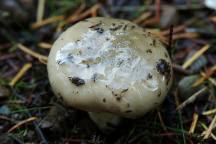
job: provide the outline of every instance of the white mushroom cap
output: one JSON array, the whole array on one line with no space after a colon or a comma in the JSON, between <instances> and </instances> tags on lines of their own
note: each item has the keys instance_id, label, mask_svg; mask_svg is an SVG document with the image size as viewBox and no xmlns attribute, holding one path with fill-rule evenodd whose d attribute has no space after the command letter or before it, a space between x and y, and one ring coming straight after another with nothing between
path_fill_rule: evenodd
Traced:
<instances>
[{"instance_id":1,"label":"white mushroom cap","mask_svg":"<svg viewBox=\"0 0 216 144\"><path fill-rule=\"evenodd\" d=\"M136 118L144 114L161 103L164 99L172 83L172 73L171 62L166 49L160 41L140 27L128 21L117 19L96 17L98 18L92 18L79 22L66 30L55 42L51 50L48 61L48 72L51 85L56 95L60 97L69 105L82 110L94 112L106 112L129 118Z\"/></svg>"}]
</instances>

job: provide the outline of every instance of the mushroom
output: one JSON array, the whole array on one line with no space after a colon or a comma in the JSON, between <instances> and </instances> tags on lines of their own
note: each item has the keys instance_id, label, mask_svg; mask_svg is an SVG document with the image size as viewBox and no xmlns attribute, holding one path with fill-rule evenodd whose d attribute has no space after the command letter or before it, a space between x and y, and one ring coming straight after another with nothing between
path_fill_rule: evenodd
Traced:
<instances>
[{"instance_id":1,"label":"mushroom","mask_svg":"<svg viewBox=\"0 0 216 144\"><path fill-rule=\"evenodd\" d=\"M164 99L171 85L172 81L173 73L171 65L171 61L167 51L162 43L149 32L133 23L125 20L99 17L95 17L81 21L67 29L55 42L49 55L48 62L48 73L51 86L55 94L60 98L68 105L81 110L88 111L90 116L94 122L98 125L100 129L109 129L109 125L118 125L121 117L134 119L142 116L147 112L158 106Z\"/></svg>"}]
</instances>

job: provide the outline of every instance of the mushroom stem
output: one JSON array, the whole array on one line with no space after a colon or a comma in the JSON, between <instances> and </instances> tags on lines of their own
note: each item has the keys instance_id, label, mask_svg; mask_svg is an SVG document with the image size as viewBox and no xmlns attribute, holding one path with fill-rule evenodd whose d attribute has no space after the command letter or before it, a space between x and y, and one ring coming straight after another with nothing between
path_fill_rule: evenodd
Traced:
<instances>
[{"instance_id":1,"label":"mushroom stem","mask_svg":"<svg viewBox=\"0 0 216 144\"><path fill-rule=\"evenodd\" d=\"M106 132L106 133L114 130L120 123L122 119L122 118L116 115L111 113L99 112L88 112L89 115L92 120L98 127L101 131Z\"/></svg>"}]
</instances>

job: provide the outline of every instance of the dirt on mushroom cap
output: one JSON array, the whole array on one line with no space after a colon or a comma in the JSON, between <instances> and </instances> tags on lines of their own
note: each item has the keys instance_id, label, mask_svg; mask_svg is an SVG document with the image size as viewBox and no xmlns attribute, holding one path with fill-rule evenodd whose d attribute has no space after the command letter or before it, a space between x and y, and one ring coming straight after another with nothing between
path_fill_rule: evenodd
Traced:
<instances>
[{"instance_id":1,"label":"dirt on mushroom cap","mask_svg":"<svg viewBox=\"0 0 216 144\"><path fill-rule=\"evenodd\" d=\"M155 103L161 103L170 87L171 81L167 82L167 75L163 75L158 69L158 63L160 59L165 60L169 66L170 65L170 61L169 57L165 56L166 50L162 44L149 33L145 32L143 29L128 21L109 18L91 18L86 21L80 22L68 29L55 43L50 53L48 67L50 81L54 91L62 91L62 89L68 89L63 95L63 99L70 105L82 109L86 109L90 111L103 111L115 113L125 116L127 115L124 113L130 113L128 117L140 116L147 111L155 107ZM85 82L81 84L73 83L69 83L74 76ZM172 71L170 68L170 79L172 79ZM161 97L157 97L158 93L160 93ZM130 109L126 107L130 103ZM126 88L128 90L122 93ZM104 98L106 99L104 103Z\"/></svg>"}]
</instances>

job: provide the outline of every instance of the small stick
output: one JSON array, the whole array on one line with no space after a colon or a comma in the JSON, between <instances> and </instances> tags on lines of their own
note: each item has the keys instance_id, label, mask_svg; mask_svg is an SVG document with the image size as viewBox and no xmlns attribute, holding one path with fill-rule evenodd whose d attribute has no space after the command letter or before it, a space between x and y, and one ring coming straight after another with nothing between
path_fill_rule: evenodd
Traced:
<instances>
[{"instance_id":1,"label":"small stick","mask_svg":"<svg viewBox=\"0 0 216 144\"><path fill-rule=\"evenodd\" d=\"M185 25L178 25L180 26L173 27L173 34L180 32L185 30ZM161 32L160 33L165 36L170 34L170 28L166 30L164 30Z\"/></svg>"},{"instance_id":2,"label":"small stick","mask_svg":"<svg viewBox=\"0 0 216 144\"><path fill-rule=\"evenodd\" d=\"M40 42L38 45L40 48L49 49L52 47L52 44L44 42Z\"/></svg>"},{"instance_id":3,"label":"small stick","mask_svg":"<svg viewBox=\"0 0 216 144\"><path fill-rule=\"evenodd\" d=\"M204 46L199 50L189 59L183 64L182 68L185 69L187 68L197 59L206 51L210 48L210 45L208 44Z\"/></svg>"},{"instance_id":4,"label":"small stick","mask_svg":"<svg viewBox=\"0 0 216 144\"><path fill-rule=\"evenodd\" d=\"M31 24L31 28L34 29L36 29L45 25L49 25L48 24L63 20L64 18L64 16L54 16L43 20L42 21Z\"/></svg>"},{"instance_id":5,"label":"small stick","mask_svg":"<svg viewBox=\"0 0 216 144\"><path fill-rule=\"evenodd\" d=\"M76 15L78 15L86 8L86 4L83 2L77 10L70 16L66 19L66 22L68 22L72 20L76 17L78 16Z\"/></svg>"},{"instance_id":6,"label":"small stick","mask_svg":"<svg viewBox=\"0 0 216 144\"><path fill-rule=\"evenodd\" d=\"M85 18L90 15L91 15L92 10L97 10L102 6L100 4L96 4L90 8L82 13L78 15L73 16L75 17L71 17L71 18L66 20L66 23L72 23L80 20Z\"/></svg>"},{"instance_id":7,"label":"small stick","mask_svg":"<svg viewBox=\"0 0 216 144\"><path fill-rule=\"evenodd\" d=\"M183 108L187 105L195 101L198 96L199 96L207 90L207 87L205 87L201 89L195 93L181 104L177 107L177 110L181 110Z\"/></svg>"},{"instance_id":8,"label":"small stick","mask_svg":"<svg viewBox=\"0 0 216 144\"><path fill-rule=\"evenodd\" d=\"M192 39L198 37L198 34L194 32L186 32L182 33L173 35L173 40L184 39Z\"/></svg>"},{"instance_id":9,"label":"small stick","mask_svg":"<svg viewBox=\"0 0 216 144\"><path fill-rule=\"evenodd\" d=\"M215 114L216 112L216 108L209 110L202 113L202 115L208 115Z\"/></svg>"},{"instance_id":10,"label":"small stick","mask_svg":"<svg viewBox=\"0 0 216 144\"><path fill-rule=\"evenodd\" d=\"M206 131L204 138L204 139L208 139L210 134L211 134L212 131L215 125L216 121L216 115L215 115L207 130Z\"/></svg>"},{"instance_id":11,"label":"small stick","mask_svg":"<svg viewBox=\"0 0 216 144\"><path fill-rule=\"evenodd\" d=\"M193 134L195 130L198 120L198 116L199 117L197 113L194 113L193 116L193 120L191 124L190 131L189 129L189 134Z\"/></svg>"},{"instance_id":12,"label":"small stick","mask_svg":"<svg viewBox=\"0 0 216 144\"><path fill-rule=\"evenodd\" d=\"M146 25L155 24L159 22L160 22L160 16L161 4L160 0L155 0L155 9L156 7L155 16L154 17L148 20L144 21L144 23L142 24Z\"/></svg>"},{"instance_id":13,"label":"small stick","mask_svg":"<svg viewBox=\"0 0 216 144\"><path fill-rule=\"evenodd\" d=\"M18 44L17 47L26 53L40 60L47 61L48 59L48 57L37 53L31 50L25 46L21 44Z\"/></svg>"},{"instance_id":14,"label":"small stick","mask_svg":"<svg viewBox=\"0 0 216 144\"><path fill-rule=\"evenodd\" d=\"M209 77L207 78L216 88L216 81L212 78L207 76L205 73L201 72L201 75L204 77Z\"/></svg>"},{"instance_id":15,"label":"small stick","mask_svg":"<svg viewBox=\"0 0 216 144\"><path fill-rule=\"evenodd\" d=\"M13 87L16 83L16 82L20 80L25 73L32 67L32 64L30 63L28 63L24 65L21 69L15 76L11 81L9 84L9 85Z\"/></svg>"},{"instance_id":16,"label":"small stick","mask_svg":"<svg viewBox=\"0 0 216 144\"><path fill-rule=\"evenodd\" d=\"M212 67L207 69L206 73L203 74L207 76L203 76L196 81L195 82L192 86L195 87L203 83L203 81L204 81L213 75L216 71L216 65L215 65Z\"/></svg>"},{"instance_id":17,"label":"small stick","mask_svg":"<svg viewBox=\"0 0 216 144\"><path fill-rule=\"evenodd\" d=\"M208 129L206 125L204 123L200 122L201 126L206 130ZM216 136L212 133L210 134L213 139L216 140ZM203 135L207 132L205 130L201 135Z\"/></svg>"},{"instance_id":18,"label":"small stick","mask_svg":"<svg viewBox=\"0 0 216 144\"><path fill-rule=\"evenodd\" d=\"M151 12L144 12L142 15L132 21L135 23L140 24L141 23L151 16Z\"/></svg>"},{"instance_id":19,"label":"small stick","mask_svg":"<svg viewBox=\"0 0 216 144\"><path fill-rule=\"evenodd\" d=\"M37 20L35 21L40 22L41 22L44 14L45 0L40 0L38 1L37 14Z\"/></svg>"},{"instance_id":20,"label":"small stick","mask_svg":"<svg viewBox=\"0 0 216 144\"><path fill-rule=\"evenodd\" d=\"M8 130L9 133L21 126L26 123L28 123L37 119L37 117L31 117L29 118L24 120L20 122L19 122Z\"/></svg>"}]
</instances>

